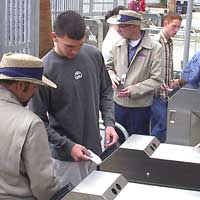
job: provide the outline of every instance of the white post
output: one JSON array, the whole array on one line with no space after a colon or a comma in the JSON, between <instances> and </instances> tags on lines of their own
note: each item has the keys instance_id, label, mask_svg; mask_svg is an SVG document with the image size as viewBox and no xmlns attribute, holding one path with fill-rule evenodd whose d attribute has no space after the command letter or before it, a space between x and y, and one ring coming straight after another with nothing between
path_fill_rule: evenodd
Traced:
<instances>
[{"instance_id":1,"label":"white post","mask_svg":"<svg viewBox=\"0 0 200 200\"><path fill-rule=\"evenodd\" d=\"M192 17L193 1L194 0L188 0L187 3L188 3L187 8L186 21L186 25L184 44L184 48L183 63L183 67L185 67L186 63L187 65L189 55L190 43L190 35L191 29Z\"/></svg>"},{"instance_id":2,"label":"white post","mask_svg":"<svg viewBox=\"0 0 200 200\"><path fill-rule=\"evenodd\" d=\"M6 6L6 0L1 0L1 4L0 19L0 28L1 26L0 35L0 59L4 52L5 43L6 39L5 37L7 28L6 27L6 22L5 24L6 18L5 20L6 16L6 11L7 13Z\"/></svg>"}]
</instances>

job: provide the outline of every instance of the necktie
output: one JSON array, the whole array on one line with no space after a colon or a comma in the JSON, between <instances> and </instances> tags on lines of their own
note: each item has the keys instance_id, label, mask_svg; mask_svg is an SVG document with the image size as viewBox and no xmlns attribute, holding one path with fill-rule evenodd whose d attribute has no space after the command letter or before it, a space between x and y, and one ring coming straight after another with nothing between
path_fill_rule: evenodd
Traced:
<instances>
[{"instance_id":1,"label":"necktie","mask_svg":"<svg viewBox=\"0 0 200 200\"><path fill-rule=\"evenodd\" d=\"M129 46L129 51L128 52L129 56L128 54L129 58L129 64L130 64L136 50L136 47L132 47L131 45L127 45Z\"/></svg>"}]
</instances>

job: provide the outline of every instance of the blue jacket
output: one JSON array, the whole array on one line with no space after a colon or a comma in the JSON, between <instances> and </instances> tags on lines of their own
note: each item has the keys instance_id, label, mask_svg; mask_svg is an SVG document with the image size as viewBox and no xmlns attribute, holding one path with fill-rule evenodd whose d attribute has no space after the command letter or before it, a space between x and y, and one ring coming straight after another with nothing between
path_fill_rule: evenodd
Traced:
<instances>
[{"instance_id":1,"label":"blue jacket","mask_svg":"<svg viewBox=\"0 0 200 200\"><path fill-rule=\"evenodd\" d=\"M195 89L199 87L200 79L200 51L198 51L191 59L187 64L185 68L184 68L182 73L181 78L184 80Z\"/></svg>"}]
</instances>

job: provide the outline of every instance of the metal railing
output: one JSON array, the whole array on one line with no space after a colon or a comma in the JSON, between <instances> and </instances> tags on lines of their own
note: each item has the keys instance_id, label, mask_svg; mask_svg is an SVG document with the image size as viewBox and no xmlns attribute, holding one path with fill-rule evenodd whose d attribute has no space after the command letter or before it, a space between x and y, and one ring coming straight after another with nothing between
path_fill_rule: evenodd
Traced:
<instances>
[{"instance_id":1,"label":"metal railing","mask_svg":"<svg viewBox=\"0 0 200 200\"><path fill-rule=\"evenodd\" d=\"M22 52L27 53L38 56L39 54L39 24L40 0L1 0L0 13L0 24L1 28L0 35L0 58L3 53L11 51L16 52ZM52 23L58 14L66 10L73 10L79 13L83 16L104 16L107 11L112 9L118 5L127 5L128 0L50 0L51 3Z\"/></svg>"},{"instance_id":2,"label":"metal railing","mask_svg":"<svg viewBox=\"0 0 200 200\"><path fill-rule=\"evenodd\" d=\"M55 19L58 14L67 10L73 10L79 13L80 14L82 14L82 11L83 1L77 0L50 0L51 6L52 21L53 23Z\"/></svg>"},{"instance_id":3,"label":"metal railing","mask_svg":"<svg viewBox=\"0 0 200 200\"><path fill-rule=\"evenodd\" d=\"M83 16L104 16L107 11L110 10L119 5L127 6L129 0L75 0L77 1L71 0L51 0L52 22L53 20L54 22L55 17L61 12L68 10L73 10L77 12Z\"/></svg>"},{"instance_id":4,"label":"metal railing","mask_svg":"<svg viewBox=\"0 0 200 200\"><path fill-rule=\"evenodd\" d=\"M3 53L11 51L27 53L34 55L38 55L39 45L38 39L39 37L39 0L1 0L0 17L0 23L1 27L0 36L0 58Z\"/></svg>"},{"instance_id":5,"label":"metal railing","mask_svg":"<svg viewBox=\"0 0 200 200\"><path fill-rule=\"evenodd\" d=\"M5 52L11 51L28 53L37 56L39 53L39 12L40 0L1 0L0 13L0 24L1 28L0 35L0 57ZM52 23L58 14L66 10L73 10L79 13L84 16L92 18L95 17L103 17L107 11L112 9L118 5L123 5L127 6L129 0L50 0L51 4ZM180 61L183 57L183 52L184 31L182 35L181 31L174 40L175 58L175 69L181 69L181 63ZM195 32L192 33L190 46L191 48L189 57L191 57L194 53L200 46L200 34ZM97 31L91 35L97 37L94 39L98 42L97 46L100 48L103 38L101 33ZM150 26L151 31L158 28L154 26ZM93 32L92 29L94 27L90 27L91 32ZM98 30L103 30L99 28Z\"/></svg>"}]
</instances>

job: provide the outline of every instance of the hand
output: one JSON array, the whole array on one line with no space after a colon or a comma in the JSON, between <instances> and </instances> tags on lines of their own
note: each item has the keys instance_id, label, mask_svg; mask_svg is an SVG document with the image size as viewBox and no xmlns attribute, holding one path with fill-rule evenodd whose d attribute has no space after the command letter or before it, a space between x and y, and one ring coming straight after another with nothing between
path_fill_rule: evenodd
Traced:
<instances>
[{"instance_id":1,"label":"hand","mask_svg":"<svg viewBox=\"0 0 200 200\"><path fill-rule=\"evenodd\" d=\"M88 156L90 157L91 155L89 151L83 146L78 144L76 144L72 147L71 151L71 155L74 160L77 161L86 160L84 161L89 160Z\"/></svg>"},{"instance_id":2,"label":"hand","mask_svg":"<svg viewBox=\"0 0 200 200\"><path fill-rule=\"evenodd\" d=\"M113 74L110 75L111 80L112 84L112 88L114 89L118 89L116 88L118 87L120 83L120 79L117 75L113 73Z\"/></svg>"},{"instance_id":3,"label":"hand","mask_svg":"<svg viewBox=\"0 0 200 200\"><path fill-rule=\"evenodd\" d=\"M169 86L167 84L163 83L164 84L160 85L160 89L161 91L165 91L169 90Z\"/></svg>"},{"instance_id":4,"label":"hand","mask_svg":"<svg viewBox=\"0 0 200 200\"><path fill-rule=\"evenodd\" d=\"M113 127L109 126L107 128L106 126L105 133L105 147L109 147L116 143L117 143L118 139L119 139L118 135Z\"/></svg>"},{"instance_id":5,"label":"hand","mask_svg":"<svg viewBox=\"0 0 200 200\"><path fill-rule=\"evenodd\" d=\"M119 93L118 97L130 97L130 91L127 86L126 88L122 89Z\"/></svg>"}]
</instances>

